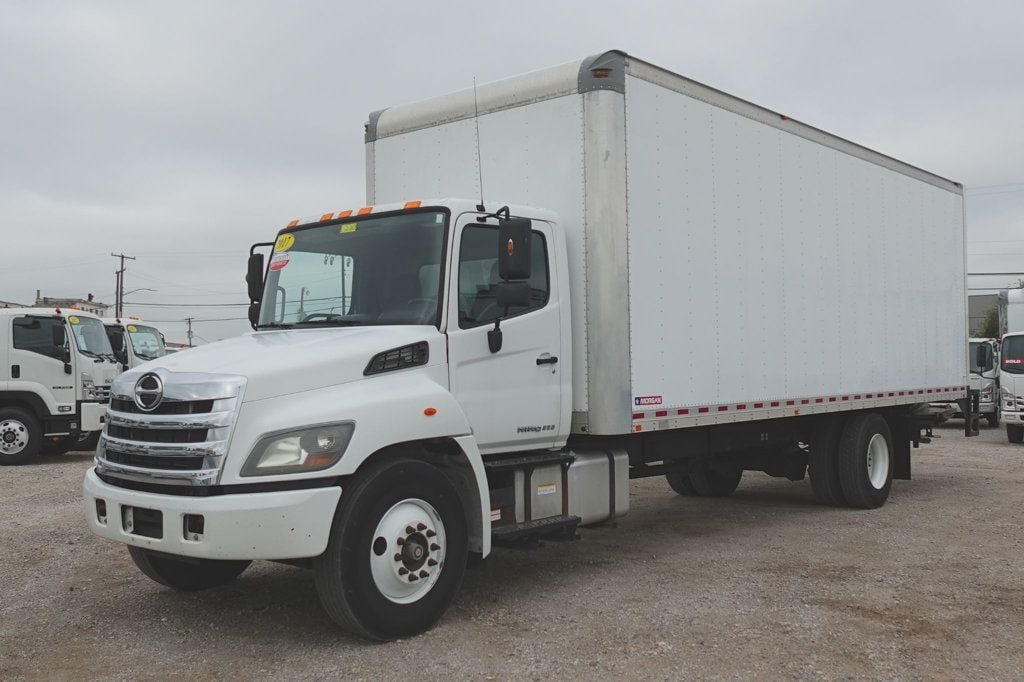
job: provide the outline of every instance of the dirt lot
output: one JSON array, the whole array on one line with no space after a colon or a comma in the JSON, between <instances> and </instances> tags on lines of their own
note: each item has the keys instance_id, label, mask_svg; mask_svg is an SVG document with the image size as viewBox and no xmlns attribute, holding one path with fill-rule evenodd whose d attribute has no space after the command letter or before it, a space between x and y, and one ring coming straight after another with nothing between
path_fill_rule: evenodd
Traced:
<instances>
[{"instance_id":1,"label":"dirt lot","mask_svg":"<svg viewBox=\"0 0 1024 682\"><path fill-rule=\"evenodd\" d=\"M1008 445L1003 430L984 429L981 437L967 440L953 425L915 453L914 481L896 483L888 505L876 511L838 510L815 505L808 486L748 473L734 497L720 500L679 498L661 478L632 482L631 513L614 528L583 530L581 541L528 550L498 550L482 569L469 571L461 598L433 631L412 640L382 645L367 644L336 630L320 610L310 574L300 569L260 562L229 587L192 595L175 594L154 584L137 572L123 547L92 537L83 524L78 485L91 457L84 454L42 459L34 465L0 469L0 678L276 677L425 678L677 677L808 678L1019 678L1024 670L1024 447Z\"/></svg>"}]
</instances>

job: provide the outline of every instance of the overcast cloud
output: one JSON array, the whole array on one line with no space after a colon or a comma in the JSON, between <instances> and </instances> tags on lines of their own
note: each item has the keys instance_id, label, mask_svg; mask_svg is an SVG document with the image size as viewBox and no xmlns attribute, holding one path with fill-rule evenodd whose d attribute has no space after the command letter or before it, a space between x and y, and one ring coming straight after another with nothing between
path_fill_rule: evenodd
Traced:
<instances>
[{"instance_id":1,"label":"overcast cloud","mask_svg":"<svg viewBox=\"0 0 1024 682\"><path fill-rule=\"evenodd\" d=\"M125 286L157 289L128 295L130 301L190 304L244 303L243 265L250 243L268 240L288 219L363 205L363 125L368 111L464 88L476 77L482 83L616 48L965 184L968 191L968 237L972 254L969 263L970 271L1024 271L1024 185L989 187L1024 182L1024 40L1024 4L1017 2L602 2L304 2L0 2L0 216L4 243L0 265L0 300L32 302L37 288L51 296L83 296L89 291L112 303L116 250L139 257L129 267ZM154 320L245 318L245 307L128 307L128 313ZM210 341L246 330L241 320L196 322L196 334ZM184 340L183 323L160 323L170 340ZM1003 285L1013 277L972 281L972 286Z\"/></svg>"}]
</instances>

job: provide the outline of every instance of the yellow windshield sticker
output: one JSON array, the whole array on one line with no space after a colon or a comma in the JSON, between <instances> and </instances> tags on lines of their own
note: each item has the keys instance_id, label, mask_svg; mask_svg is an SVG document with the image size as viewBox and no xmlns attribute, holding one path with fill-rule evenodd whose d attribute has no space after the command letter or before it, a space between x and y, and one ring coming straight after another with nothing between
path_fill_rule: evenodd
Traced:
<instances>
[{"instance_id":1,"label":"yellow windshield sticker","mask_svg":"<svg viewBox=\"0 0 1024 682\"><path fill-rule=\"evenodd\" d=\"M274 252L284 252L289 250L294 244L295 239L293 234L281 234L277 239L274 248Z\"/></svg>"},{"instance_id":2,"label":"yellow windshield sticker","mask_svg":"<svg viewBox=\"0 0 1024 682\"><path fill-rule=\"evenodd\" d=\"M137 332L137 327L134 325L128 325L127 327L127 331L132 333Z\"/></svg>"},{"instance_id":3,"label":"yellow windshield sticker","mask_svg":"<svg viewBox=\"0 0 1024 682\"><path fill-rule=\"evenodd\" d=\"M68 318L68 322L73 325L75 325L79 324L79 318L76 316L69 316Z\"/></svg>"},{"instance_id":4,"label":"yellow windshield sticker","mask_svg":"<svg viewBox=\"0 0 1024 682\"><path fill-rule=\"evenodd\" d=\"M344 234L349 233L356 231L357 227L357 223L347 223L341 225L340 229L340 233Z\"/></svg>"}]
</instances>

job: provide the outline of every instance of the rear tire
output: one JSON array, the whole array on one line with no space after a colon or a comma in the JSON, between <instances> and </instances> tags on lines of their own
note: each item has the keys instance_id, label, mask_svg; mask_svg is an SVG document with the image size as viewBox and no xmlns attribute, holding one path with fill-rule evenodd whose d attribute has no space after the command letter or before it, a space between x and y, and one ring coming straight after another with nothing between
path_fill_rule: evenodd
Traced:
<instances>
[{"instance_id":1,"label":"rear tire","mask_svg":"<svg viewBox=\"0 0 1024 682\"><path fill-rule=\"evenodd\" d=\"M891 490L894 455L890 430L885 419L876 412L852 415L847 421L840 437L838 453L838 467L842 489L847 502L852 507L870 509L881 507L886 501Z\"/></svg>"},{"instance_id":2,"label":"rear tire","mask_svg":"<svg viewBox=\"0 0 1024 682\"><path fill-rule=\"evenodd\" d=\"M847 502L840 481L837 458L842 422L837 419L821 426L814 436L815 440L811 444L808 469L811 486L816 499L822 504L832 506L846 506Z\"/></svg>"},{"instance_id":3,"label":"rear tire","mask_svg":"<svg viewBox=\"0 0 1024 682\"><path fill-rule=\"evenodd\" d=\"M694 489L688 472L673 470L666 474L666 479L673 491L682 496L694 496L697 494Z\"/></svg>"},{"instance_id":4,"label":"rear tire","mask_svg":"<svg viewBox=\"0 0 1024 682\"><path fill-rule=\"evenodd\" d=\"M0 408L0 465L15 465L27 462L38 454L43 444L42 428L34 415L23 409L15 407Z\"/></svg>"},{"instance_id":5,"label":"rear tire","mask_svg":"<svg viewBox=\"0 0 1024 682\"><path fill-rule=\"evenodd\" d=\"M725 469L707 468L699 470L690 475L690 482L696 494L701 497L722 497L730 495L736 490L743 474L743 470L738 467L734 469Z\"/></svg>"},{"instance_id":6,"label":"rear tire","mask_svg":"<svg viewBox=\"0 0 1024 682\"><path fill-rule=\"evenodd\" d=\"M1006 430L1008 441L1011 443L1020 443L1024 442L1024 427L1013 425L1007 425Z\"/></svg>"},{"instance_id":7,"label":"rear tire","mask_svg":"<svg viewBox=\"0 0 1024 682\"><path fill-rule=\"evenodd\" d=\"M161 555L133 546L128 547L131 558L142 573L157 583L175 590L186 592L197 591L216 587L232 581L248 568L251 562L247 560L175 559L165 555Z\"/></svg>"},{"instance_id":8,"label":"rear tire","mask_svg":"<svg viewBox=\"0 0 1024 682\"><path fill-rule=\"evenodd\" d=\"M386 460L357 476L344 492L335 515L327 550L313 561L316 588L325 611L340 627L368 639L385 641L417 635L430 628L446 612L463 581L468 555L467 521L457 490L441 470L421 460L403 458Z\"/></svg>"}]
</instances>

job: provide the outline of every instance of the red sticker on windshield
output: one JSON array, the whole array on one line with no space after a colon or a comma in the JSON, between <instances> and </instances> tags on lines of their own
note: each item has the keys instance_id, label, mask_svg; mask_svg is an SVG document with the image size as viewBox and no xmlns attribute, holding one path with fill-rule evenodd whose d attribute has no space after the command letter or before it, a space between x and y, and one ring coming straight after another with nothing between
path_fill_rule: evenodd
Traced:
<instances>
[{"instance_id":1,"label":"red sticker on windshield","mask_svg":"<svg viewBox=\"0 0 1024 682\"><path fill-rule=\"evenodd\" d=\"M1024 364L1024 359L1012 359L1004 358L1003 360L1003 364Z\"/></svg>"},{"instance_id":2,"label":"red sticker on windshield","mask_svg":"<svg viewBox=\"0 0 1024 682\"><path fill-rule=\"evenodd\" d=\"M284 268L289 263L289 259L287 255L283 253L281 253L274 256L271 261L269 267L269 271L278 271Z\"/></svg>"}]
</instances>

